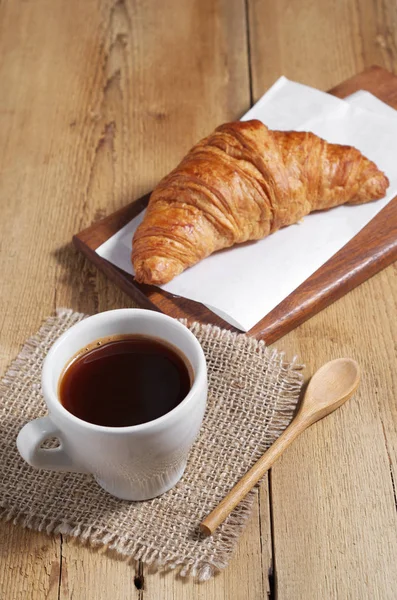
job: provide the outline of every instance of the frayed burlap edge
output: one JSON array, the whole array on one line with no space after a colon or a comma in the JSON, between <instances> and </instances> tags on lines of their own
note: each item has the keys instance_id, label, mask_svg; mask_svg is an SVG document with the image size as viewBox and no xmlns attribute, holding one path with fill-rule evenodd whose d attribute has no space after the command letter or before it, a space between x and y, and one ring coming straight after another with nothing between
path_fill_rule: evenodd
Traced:
<instances>
[{"instance_id":1,"label":"frayed burlap edge","mask_svg":"<svg viewBox=\"0 0 397 600\"><path fill-rule=\"evenodd\" d=\"M98 531L92 526L84 527L66 522L61 519L47 519L32 515L0 501L0 519L31 530L55 535L60 534L79 541L83 545L87 545L103 553L114 552L121 558L129 563L140 560L154 571L179 569L180 577L194 576L200 581L206 581L228 565L231 555L223 557L218 556L216 561L200 560L188 561L175 557L162 557L160 549L148 547L143 543L130 540L126 541L113 532ZM23 371L26 364L61 317L71 320L68 328L88 316L66 308L58 308L54 316L48 318L36 333L26 341L17 357L11 364L0 382L0 398L12 385L14 380ZM289 423L283 413L291 414L291 404L296 402L296 395L301 389L303 381L302 370L305 366L299 363L294 355L289 365L292 372L292 384L290 390L277 406L277 418L272 414L271 424L274 435L278 437ZM270 352L272 356L278 355L281 365L285 361L285 352L269 351L265 343L241 334L225 330L213 325L203 325L197 322L188 326L194 334L205 331L225 341L231 337L244 339L245 344L248 339L250 348L255 348L259 353ZM230 518L231 539L236 543L250 515L255 493L253 489L241 502L239 514L231 513ZM186 319L181 319L182 324L188 325Z\"/></svg>"}]
</instances>

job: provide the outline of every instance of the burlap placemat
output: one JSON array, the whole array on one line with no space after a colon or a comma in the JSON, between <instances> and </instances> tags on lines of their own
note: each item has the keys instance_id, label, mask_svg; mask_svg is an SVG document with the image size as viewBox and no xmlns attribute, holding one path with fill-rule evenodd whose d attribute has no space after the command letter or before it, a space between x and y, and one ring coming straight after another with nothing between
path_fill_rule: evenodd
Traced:
<instances>
[{"instance_id":1,"label":"burlap placemat","mask_svg":"<svg viewBox=\"0 0 397 600\"><path fill-rule=\"evenodd\" d=\"M288 363L282 354L249 337L228 332L212 326L193 324L190 328L202 345L208 363L209 383L208 406L200 435L190 454L185 474L176 487L158 498L144 502L127 502L114 498L101 489L90 476L85 475L34 470L21 459L16 448L17 433L27 421L46 414L40 383L42 362L51 345L68 328L85 316L68 310L60 310L55 317L49 318L35 336L28 341L2 381L0 393L0 516L34 530L64 534L115 550L120 554L159 567L180 568L180 575L195 575L202 580L210 578L217 570L226 567L251 509L253 492L239 505L211 538L202 538L198 532L198 525L203 517L212 510L255 461L274 441L290 422L302 385L301 366L294 361Z\"/></svg>"}]
</instances>

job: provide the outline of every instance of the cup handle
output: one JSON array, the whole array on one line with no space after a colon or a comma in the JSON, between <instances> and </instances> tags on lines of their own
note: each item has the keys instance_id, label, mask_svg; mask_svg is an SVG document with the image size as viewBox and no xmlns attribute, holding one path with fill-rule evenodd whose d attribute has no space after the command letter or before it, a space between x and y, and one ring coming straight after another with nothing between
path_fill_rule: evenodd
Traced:
<instances>
[{"instance_id":1,"label":"cup handle","mask_svg":"<svg viewBox=\"0 0 397 600\"><path fill-rule=\"evenodd\" d=\"M24 460L33 467L40 469L81 473L89 472L73 461L63 448L62 435L58 428L52 421L50 417L46 416L34 420L26 424L20 431L17 437L17 444L18 450ZM49 449L45 449L40 447L45 440L52 437L58 438L60 444L57 448Z\"/></svg>"}]
</instances>

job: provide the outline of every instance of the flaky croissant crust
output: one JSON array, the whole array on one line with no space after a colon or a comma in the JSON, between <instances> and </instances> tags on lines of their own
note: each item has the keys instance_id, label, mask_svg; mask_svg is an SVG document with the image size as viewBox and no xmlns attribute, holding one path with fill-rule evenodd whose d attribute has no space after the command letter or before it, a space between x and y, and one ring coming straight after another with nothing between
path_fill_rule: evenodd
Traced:
<instances>
[{"instance_id":1,"label":"flaky croissant crust","mask_svg":"<svg viewBox=\"0 0 397 600\"><path fill-rule=\"evenodd\" d=\"M296 222L312 211L326 209L343 204L359 204L383 197L389 184L387 177L354 147L330 144L312 133L289 131L272 131L258 120L224 124L192 148L178 166L162 180L152 193L144 220L136 230L133 240L132 260L137 281L152 284L164 284L183 271L217 250L250 240L258 240L283 227Z\"/></svg>"}]
</instances>

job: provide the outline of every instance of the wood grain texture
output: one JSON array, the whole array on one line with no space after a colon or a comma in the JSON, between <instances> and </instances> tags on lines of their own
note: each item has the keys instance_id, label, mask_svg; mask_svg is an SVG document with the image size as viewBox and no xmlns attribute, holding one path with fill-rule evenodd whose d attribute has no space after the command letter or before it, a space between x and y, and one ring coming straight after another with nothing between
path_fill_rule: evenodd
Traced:
<instances>
[{"instance_id":1,"label":"wood grain texture","mask_svg":"<svg viewBox=\"0 0 397 600\"><path fill-rule=\"evenodd\" d=\"M397 10L394 2L386 0L367 0L363 3L352 0L331 0L314 2L310 0L249 0L248 5L251 56L252 94L255 102L281 74L304 83L326 90L374 64L380 65L392 72L397 73Z\"/></svg>"},{"instance_id":2,"label":"wood grain texture","mask_svg":"<svg viewBox=\"0 0 397 600\"><path fill-rule=\"evenodd\" d=\"M198 138L222 121L242 114L249 106L249 74L244 3L233 0L170 2L159 4L158 0L58 0L1 0L0 7L0 373L4 371L24 341L57 306L68 306L88 313L133 305L133 301L70 246L71 235L149 191ZM136 594L131 584L143 569L121 563L65 540L28 531L6 523L0 524L0 600L96 598L100 600L134 598L155 600L264 598L277 587L279 600L337 599L366 600L393 598L396 582L396 544L392 478L397 482L397 373L395 365L396 316L396 266L388 268L283 338L281 345L290 355L299 353L312 372L329 358L350 354L361 363L367 377L354 406L304 436L271 472L271 496L267 497L267 481L260 487L259 518L254 514L230 567L216 579L202 585L183 582L172 575L144 573L144 588ZM258 98L282 72L325 90L375 62L396 72L396 9L395 0L275 1L247 2L251 25L249 32L253 97Z\"/></svg>"},{"instance_id":3,"label":"wood grain texture","mask_svg":"<svg viewBox=\"0 0 397 600\"><path fill-rule=\"evenodd\" d=\"M264 600L270 594L269 579L269 571L271 571L271 559L270 530L263 531L263 525L269 522L269 515L266 511L267 493L266 486L263 486L263 495L260 500L262 508L261 514L259 510L258 493L254 503L252 516L244 532L234 555L227 570L220 573L209 582L195 586L177 579L173 572L150 574L149 570L145 569L144 600L172 600L176 598L180 600L190 600L194 599L205 600ZM260 521L259 514L263 515ZM249 573L246 571L249 564Z\"/></svg>"},{"instance_id":4,"label":"wood grain texture","mask_svg":"<svg viewBox=\"0 0 397 600\"><path fill-rule=\"evenodd\" d=\"M62 564L59 591L59 600L97 600L103 598L118 600L139 600L141 595L135 583L135 579L139 573L139 565L131 564L122 560L113 554L107 554L86 547L84 553L82 548L77 542L62 543Z\"/></svg>"},{"instance_id":5,"label":"wood grain texture","mask_svg":"<svg viewBox=\"0 0 397 600\"><path fill-rule=\"evenodd\" d=\"M251 336L264 340L269 344L275 341L397 259L397 198L395 198L365 227L346 245L248 332ZM202 304L170 294L157 287L138 284L132 276L119 269L94 252L98 247L146 206L149 196L149 194L95 224L73 237L75 246L137 302L142 306L162 311L176 318L185 318L213 324L230 329L234 329ZM373 67L337 86L332 92L342 98L360 89L366 89L391 105L397 107L397 77L380 67Z\"/></svg>"},{"instance_id":6,"label":"wood grain texture","mask_svg":"<svg viewBox=\"0 0 397 600\"><path fill-rule=\"evenodd\" d=\"M29 598L44 598L50 600L58 600L60 585L60 536L49 537L20 528L14 527L8 523L0 522L0 600L25 600Z\"/></svg>"}]
</instances>

